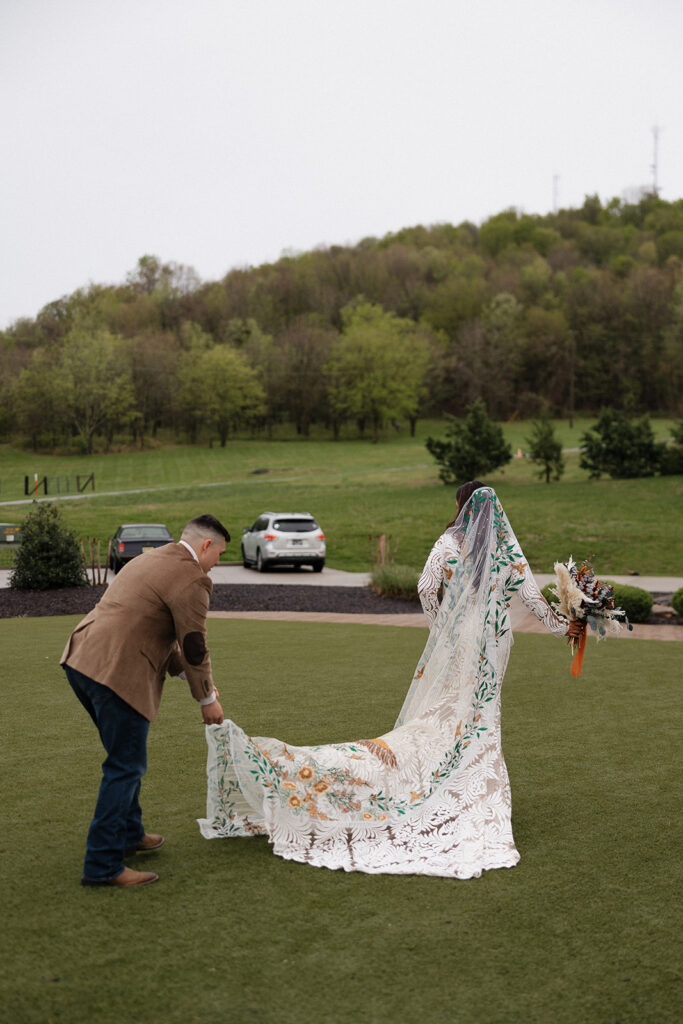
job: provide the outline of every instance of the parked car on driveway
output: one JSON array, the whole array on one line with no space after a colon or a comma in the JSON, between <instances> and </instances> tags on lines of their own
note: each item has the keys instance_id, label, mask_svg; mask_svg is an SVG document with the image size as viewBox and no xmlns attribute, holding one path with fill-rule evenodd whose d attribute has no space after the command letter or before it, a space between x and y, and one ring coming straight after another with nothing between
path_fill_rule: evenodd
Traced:
<instances>
[{"instance_id":1,"label":"parked car on driveway","mask_svg":"<svg viewBox=\"0 0 683 1024\"><path fill-rule=\"evenodd\" d=\"M325 536L314 517L306 513L283 513L263 512L251 527L244 527L241 545L242 562L245 567L253 567L262 572L278 565L291 565L297 567L308 564L318 573L324 568L326 553Z\"/></svg>"},{"instance_id":2,"label":"parked car on driveway","mask_svg":"<svg viewBox=\"0 0 683 1024\"><path fill-rule=\"evenodd\" d=\"M117 530L112 540L109 563L110 568L116 573L128 562L144 552L173 542L174 538L164 524L136 523L138 524L122 524Z\"/></svg>"}]
</instances>

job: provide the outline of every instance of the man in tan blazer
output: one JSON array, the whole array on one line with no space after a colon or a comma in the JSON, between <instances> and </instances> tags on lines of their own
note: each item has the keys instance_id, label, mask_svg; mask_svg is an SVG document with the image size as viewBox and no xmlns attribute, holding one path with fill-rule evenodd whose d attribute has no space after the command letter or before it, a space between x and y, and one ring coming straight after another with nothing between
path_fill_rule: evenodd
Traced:
<instances>
[{"instance_id":1,"label":"man in tan blazer","mask_svg":"<svg viewBox=\"0 0 683 1024\"><path fill-rule=\"evenodd\" d=\"M136 557L118 573L95 608L76 626L60 659L72 688L94 721L107 754L95 812L88 835L82 885L142 886L158 880L156 873L136 871L123 865L124 856L160 848L164 837L145 833L139 799L141 779L147 769L146 742L150 722L157 718L164 680L167 673L185 678L207 724L220 724L224 718L212 677L210 657L206 642L206 619L212 587L208 572L218 561L230 538L227 529L212 515L200 515L187 524L178 543L172 543Z\"/></svg>"}]
</instances>

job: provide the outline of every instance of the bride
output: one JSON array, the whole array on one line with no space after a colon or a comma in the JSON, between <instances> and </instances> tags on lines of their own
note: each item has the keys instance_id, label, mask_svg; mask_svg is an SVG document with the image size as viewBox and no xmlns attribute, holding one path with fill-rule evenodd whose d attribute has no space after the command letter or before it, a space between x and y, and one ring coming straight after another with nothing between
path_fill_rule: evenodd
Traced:
<instances>
[{"instance_id":1,"label":"bride","mask_svg":"<svg viewBox=\"0 0 683 1024\"><path fill-rule=\"evenodd\" d=\"M577 634L581 627L556 616L540 593L494 489L474 480L457 491L458 516L434 545L417 588L431 629L394 729L379 737L311 747L295 746L274 738L248 737L232 720L206 729L209 747L207 817L198 822L205 838L267 835L277 855L316 866L374 873L408 873L465 878L478 877L483 870L514 866L520 858L512 836L510 790L500 737L501 689L512 642L508 604L515 593L555 635Z\"/></svg>"}]
</instances>

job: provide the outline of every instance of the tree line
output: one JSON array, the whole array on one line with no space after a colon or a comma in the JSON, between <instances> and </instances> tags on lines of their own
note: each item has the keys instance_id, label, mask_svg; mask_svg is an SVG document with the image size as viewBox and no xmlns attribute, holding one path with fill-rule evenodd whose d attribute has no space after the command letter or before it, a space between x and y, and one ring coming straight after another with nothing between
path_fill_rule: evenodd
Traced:
<instances>
[{"instance_id":1,"label":"tree line","mask_svg":"<svg viewBox=\"0 0 683 1024\"><path fill-rule=\"evenodd\" d=\"M46 305L34 319L20 319L0 334L0 432L7 438L24 438L36 448L75 441L87 452L123 434L140 444L164 428L195 442L211 440L224 444L235 431L267 431L287 420L305 437L313 424L322 424L335 438L346 423L377 440L388 424L409 423L413 430L419 416L461 415L479 399L493 419L596 412L604 406L680 415L683 390L683 200L668 203L652 193L632 202L587 197L582 207L539 216L506 209L478 227L470 223L418 226L349 246L333 246L281 257L276 263L231 270L221 281L201 282L191 268L144 255L122 285L92 285Z\"/></svg>"}]
</instances>

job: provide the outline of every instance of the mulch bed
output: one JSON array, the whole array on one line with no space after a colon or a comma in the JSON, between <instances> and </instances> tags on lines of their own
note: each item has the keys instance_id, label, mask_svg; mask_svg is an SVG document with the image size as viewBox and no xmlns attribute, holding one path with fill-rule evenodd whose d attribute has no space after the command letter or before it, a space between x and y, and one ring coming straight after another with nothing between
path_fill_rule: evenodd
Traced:
<instances>
[{"instance_id":1,"label":"mulch bed","mask_svg":"<svg viewBox=\"0 0 683 1024\"><path fill-rule=\"evenodd\" d=\"M380 597L369 588L343 587L268 585L225 585L214 585L210 607L211 611L244 611L248 612L271 611L342 613L355 614L393 614L421 612L420 601L407 601ZM0 587L0 618L53 616L74 614L85 615L100 599L106 588L102 585L46 591L17 591ZM654 594L657 605L669 605L668 609L659 610L652 615L648 624L683 625L683 616L677 616L669 604L671 594Z\"/></svg>"},{"instance_id":2,"label":"mulch bed","mask_svg":"<svg viewBox=\"0 0 683 1024\"><path fill-rule=\"evenodd\" d=\"M421 612L420 601L405 601L380 597L368 588L348 587L261 585L214 585L210 607L212 611L272 611L341 613L360 614ZM105 586L84 587L35 592L0 589L0 618L29 616L33 617L78 614L84 615L93 608L105 591Z\"/></svg>"}]
</instances>

